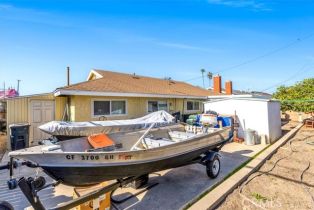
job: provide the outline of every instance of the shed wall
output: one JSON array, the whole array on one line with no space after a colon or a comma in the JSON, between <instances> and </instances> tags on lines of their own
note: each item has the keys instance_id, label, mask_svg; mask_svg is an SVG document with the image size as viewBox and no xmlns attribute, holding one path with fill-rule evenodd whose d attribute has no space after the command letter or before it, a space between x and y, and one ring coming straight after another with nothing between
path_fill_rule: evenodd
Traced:
<instances>
[{"instance_id":1,"label":"shed wall","mask_svg":"<svg viewBox=\"0 0 314 210\"><path fill-rule=\"evenodd\" d=\"M244 130L249 128L257 131L259 135L266 135L271 142L277 139L281 136L280 108L279 102L270 102L259 100L250 100L228 99L226 100L213 101L205 103L205 111L210 110L216 111L220 114L233 115L236 113L240 125L239 132L239 137L244 138Z\"/></svg>"},{"instance_id":2,"label":"shed wall","mask_svg":"<svg viewBox=\"0 0 314 210\"><path fill-rule=\"evenodd\" d=\"M30 123L29 115L29 111L30 103L33 100L54 100L55 102L55 120L61 120L63 115L63 111L65 106L65 99L62 97L55 98L52 94L44 94L40 95L36 95L30 96L20 97L9 99L7 101L7 118L6 116L7 124L7 148L10 149L9 125L11 124L22 123ZM32 134L30 131L30 139L32 138Z\"/></svg>"},{"instance_id":3,"label":"shed wall","mask_svg":"<svg viewBox=\"0 0 314 210\"><path fill-rule=\"evenodd\" d=\"M279 102L271 101L272 102L268 102L268 113L269 131L269 136L271 140L275 140L281 137L282 133L281 126L281 119L280 104Z\"/></svg>"}]
</instances>

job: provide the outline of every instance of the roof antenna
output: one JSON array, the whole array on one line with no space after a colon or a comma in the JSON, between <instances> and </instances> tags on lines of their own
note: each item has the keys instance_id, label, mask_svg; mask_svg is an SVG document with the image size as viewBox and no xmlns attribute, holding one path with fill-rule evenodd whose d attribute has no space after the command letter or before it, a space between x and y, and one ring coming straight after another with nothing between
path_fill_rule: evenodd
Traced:
<instances>
[{"instance_id":1,"label":"roof antenna","mask_svg":"<svg viewBox=\"0 0 314 210\"><path fill-rule=\"evenodd\" d=\"M136 79L139 79L139 75L138 77L135 72L134 72L132 77Z\"/></svg>"}]
</instances>

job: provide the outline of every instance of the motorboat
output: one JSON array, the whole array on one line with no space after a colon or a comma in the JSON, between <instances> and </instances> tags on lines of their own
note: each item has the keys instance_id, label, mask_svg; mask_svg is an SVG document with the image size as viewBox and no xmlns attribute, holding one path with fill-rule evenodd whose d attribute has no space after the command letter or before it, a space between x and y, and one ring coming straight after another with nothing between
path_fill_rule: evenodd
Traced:
<instances>
[{"instance_id":1,"label":"motorboat","mask_svg":"<svg viewBox=\"0 0 314 210\"><path fill-rule=\"evenodd\" d=\"M120 132L104 134L104 133L63 141L48 145L42 145L10 152L9 155L12 158L29 162L34 166L42 168L42 170L54 179L64 184L72 186L88 186L97 184L105 181L147 174L163 170L182 166L193 163L200 160L209 150L213 150L222 145L232 137L232 126L219 128L205 127L193 131L187 125L179 124L175 124L156 128L155 123L151 123L148 129L143 130Z\"/></svg>"},{"instance_id":2,"label":"motorboat","mask_svg":"<svg viewBox=\"0 0 314 210\"><path fill-rule=\"evenodd\" d=\"M44 132L51 135L58 140L66 140L84 136L87 136L99 133L110 133L131 131L145 129L150 127L150 125L154 123L154 127L159 127L166 126L175 122L175 118L170 114L164 110L160 110L146 115L142 117L133 119L121 120L90 121L82 122L55 121L52 121L39 126L39 129Z\"/></svg>"}]
</instances>

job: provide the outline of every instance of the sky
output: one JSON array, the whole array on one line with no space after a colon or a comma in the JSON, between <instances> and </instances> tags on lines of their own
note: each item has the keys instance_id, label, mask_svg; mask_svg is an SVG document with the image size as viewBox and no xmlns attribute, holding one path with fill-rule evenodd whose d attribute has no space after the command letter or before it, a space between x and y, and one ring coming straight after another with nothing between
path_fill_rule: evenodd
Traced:
<instances>
[{"instance_id":1,"label":"sky","mask_svg":"<svg viewBox=\"0 0 314 210\"><path fill-rule=\"evenodd\" d=\"M21 80L20 91L21 95L25 95L50 92L66 84L66 67L71 66L71 84L86 80L90 70L94 68L162 78L169 77L175 80L186 81L194 85L203 86L200 68L222 76L223 81L232 79L235 89L242 90L274 92L280 84L290 85L307 77L314 77L314 1L310 0L184 0L91 0L87 1L77 0L44 0L0 0L0 88L5 81L6 86L17 87L17 79ZM205 77L205 87L211 85L210 81Z\"/></svg>"}]
</instances>

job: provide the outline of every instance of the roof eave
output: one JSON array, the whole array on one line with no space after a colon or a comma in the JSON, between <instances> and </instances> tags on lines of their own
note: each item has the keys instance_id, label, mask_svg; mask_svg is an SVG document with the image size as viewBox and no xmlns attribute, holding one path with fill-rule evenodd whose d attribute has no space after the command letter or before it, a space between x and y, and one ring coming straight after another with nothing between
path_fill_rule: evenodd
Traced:
<instances>
[{"instance_id":1,"label":"roof eave","mask_svg":"<svg viewBox=\"0 0 314 210\"><path fill-rule=\"evenodd\" d=\"M54 93L54 96L71 95L91 96L110 96L129 97L143 97L162 98L180 98L199 99L207 99L208 96L199 96L181 95L161 94L141 93L135 93L115 92L106 92L92 91L72 90L57 89Z\"/></svg>"}]
</instances>

